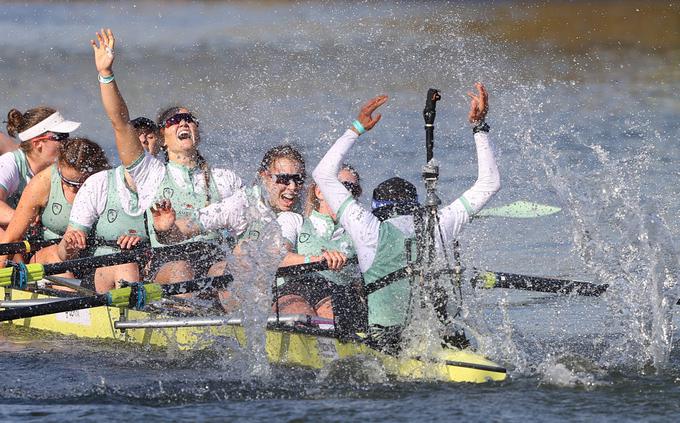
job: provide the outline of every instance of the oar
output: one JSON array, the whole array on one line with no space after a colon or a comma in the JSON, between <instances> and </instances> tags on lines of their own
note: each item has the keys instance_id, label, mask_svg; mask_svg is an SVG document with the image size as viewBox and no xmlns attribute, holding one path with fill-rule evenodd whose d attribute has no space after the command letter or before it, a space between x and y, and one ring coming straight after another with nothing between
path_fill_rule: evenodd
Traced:
<instances>
[{"instance_id":1,"label":"oar","mask_svg":"<svg viewBox=\"0 0 680 423\"><path fill-rule=\"evenodd\" d=\"M50 240L41 240L29 241L27 240L16 242L0 244L0 255L20 254L27 253L38 250L45 247L59 243L62 239L52 239Z\"/></svg>"},{"instance_id":2,"label":"oar","mask_svg":"<svg viewBox=\"0 0 680 423\"><path fill-rule=\"evenodd\" d=\"M159 300L165 296L175 295L210 289L225 289L233 279L230 274L220 276L203 278L163 285L154 283L142 284L134 284L121 288L112 290L106 293L85 297L81 297L54 302L4 310L0 312L0 322L71 311L101 306L126 307L141 309L149 302Z\"/></svg>"},{"instance_id":3,"label":"oar","mask_svg":"<svg viewBox=\"0 0 680 423\"><path fill-rule=\"evenodd\" d=\"M510 204L498 207L485 208L475 215L475 217L492 217L515 218L535 218L547 216L560 212L561 208L553 206L523 201L517 201Z\"/></svg>"},{"instance_id":4,"label":"oar","mask_svg":"<svg viewBox=\"0 0 680 423\"><path fill-rule=\"evenodd\" d=\"M0 322L89 308L100 306L129 307L141 309L149 302L158 300L165 296L169 296L211 289L225 289L233 279L233 275L226 274L221 276L202 278L170 284L142 283L136 283L126 287L112 290L104 294L68 299L56 302L0 311ZM303 273L315 271L328 270L328 264L324 261L319 262L278 268L276 275L281 277L298 275Z\"/></svg>"},{"instance_id":5,"label":"oar","mask_svg":"<svg viewBox=\"0 0 680 423\"><path fill-rule=\"evenodd\" d=\"M476 276L473 280L473 284L482 288L497 288L516 289L540 292L567 294L574 293L578 295L589 296L599 296L607 290L608 284L597 284L589 282L523 275L500 272L484 271Z\"/></svg>"},{"instance_id":6,"label":"oar","mask_svg":"<svg viewBox=\"0 0 680 423\"><path fill-rule=\"evenodd\" d=\"M484 271L479 274L472 280L473 286L483 288L499 288L516 289L539 292L563 294L575 294L585 296L599 296L605 293L609 286L608 284L597 284L590 282L523 275L498 272ZM680 306L680 299L675 303Z\"/></svg>"},{"instance_id":7,"label":"oar","mask_svg":"<svg viewBox=\"0 0 680 423\"><path fill-rule=\"evenodd\" d=\"M120 251L120 253L76 259L60 263L48 264L35 263L26 265L27 278L27 282L32 282L39 281L47 275L51 275L63 273L68 271L85 270L100 267L116 265L128 263L137 262L144 258L151 258L152 256L172 253L176 256L184 254L192 256L206 248L218 248L202 242L193 242L184 244L154 248L146 248ZM13 267L0 269L0 286L10 286L12 283L12 276L15 270Z\"/></svg>"}]
</instances>

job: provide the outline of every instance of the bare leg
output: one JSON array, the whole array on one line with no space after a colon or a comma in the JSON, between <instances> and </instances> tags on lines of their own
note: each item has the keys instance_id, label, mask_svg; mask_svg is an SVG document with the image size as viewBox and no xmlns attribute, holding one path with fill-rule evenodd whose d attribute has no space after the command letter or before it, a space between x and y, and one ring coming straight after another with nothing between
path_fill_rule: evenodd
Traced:
<instances>
[{"instance_id":1,"label":"bare leg","mask_svg":"<svg viewBox=\"0 0 680 423\"><path fill-rule=\"evenodd\" d=\"M332 301L330 296L324 298L317 303L315 307L316 314L320 317L330 319L334 318L333 306Z\"/></svg>"},{"instance_id":2,"label":"bare leg","mask_svg":"<svg viewBox=\"0 0 680 423\"><path fill-rule=\"evenodd\" d=\"M154 279L155 283L166 284L173 283L193 279L194 277L194 272L190 264L186 261L175 261L169 262L161 266Z\"/></svg>"},{"instance_id":3,"label":"bare leg","mask_svg":"<svg viewBox=\"0 0 680 423\"><path fill-rule=\"evenodd\" d=\"M130 282L138 282L140 278L139 266L135 263L129 263L120 265L98 268L95 272L95 284L96 292L103 293L115 288L118 281L123 280Z\"/></svg>"},{"instance_id":4,"label":"bare leg","mask_svg":"<svg viewBox=\"0 0 680 423\"><path fill-rule=\"evenodd\" d=\"M279 298L271 308L275 311L278 304L280 314L304 314L312 316L316 316L314 309L309 305L305 299L300 296L291 294L292 295L285 295Z\"/></svg>"}]
</instances>

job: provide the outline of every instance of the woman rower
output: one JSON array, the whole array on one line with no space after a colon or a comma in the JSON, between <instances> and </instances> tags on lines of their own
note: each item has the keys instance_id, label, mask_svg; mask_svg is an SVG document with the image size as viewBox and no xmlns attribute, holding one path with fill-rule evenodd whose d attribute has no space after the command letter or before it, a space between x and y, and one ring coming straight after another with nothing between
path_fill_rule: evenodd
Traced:
<instances>
[{"instance_id":1,"label":"woman rower","mask_svg":"<svg viewBox=\"0 0 680 423\"><path fill-rule=\"evenodd\" d=\"M69 260L77 257L89 247L89 253L95 256L115 253L121 250L134 248L141 242L149 242L145 210L138 207L137 191L131 176L122 165L114 169L106 170L93 175L85 181L75 198L67 230L59 246L58 253L61 260ZM122 280L133 282L141 280L139 263L127 263L119 265L97 268L94 277L94 285L97 292L106 292L116 287L116 282ZM140 117L131 121L134 128L145 151L154 156L160 151L160 143L156 137L157 125L148 118Z\"/></svg>"},{"instance_id":2,"label":"woman rower","mask_svg":"<svg viewBox=\"0 0 680 423\"><path fill-rule=\"evenodd\" d=\"M275 300L281 313L316 315L330 319L334 318L334 311L341 307L347 308L347 296L353 292L353 284L362 278L356 265L347 265L336 271L325 271L297 278L285 278L285 283L277 287ZM305 217L296 242L296 254L303 257L303 262L311 262L325 259L324 254L337 254L342 263L338 267L344 265L346 259L354 257L355 253L352 241L349 235L337 221L335 214L326 201L318 186L313 182L307 190L305 209ZM350 192L355 199L359 198L362 191L358 172L351 165L343 164L338 174L338 179ZM352 305L354 309L361 308L360 301L354 301Z\"/></svg>"},{"instance_id":3,"label":"woman rower","mask_svg":"<svg viewBox=\"0 0 680 423\"><path fill-rule=\"evenodd\" d=\"M21 142L18 149L14 149L0 156L0 235L4 230L12 218L22 193L31 178L50 166L56 161L63 141L67 139L70 133L79 127L81 123L65 120L60 113L50 107L36 107L23 113L16 109L10 110L7 117L7 131L9 135L18 137Z\"/></svg>"},{"instance_id":4,"label":"woman rower","mask_svg":"<svg viewBox=\"0 0 680 423\"><path fill-rule=\"evenodd\" d=\"M5 232L0 239L0 243L15 242L24 239L25 234L31 224L39 217L41 222L44 239L54 239L61 238L66 231L72 207L76 194L87 178L91 175L102 170L110 168L106 156L99 145L85 138L74 138L66 141L59 152L57 163L40 172L33 177L24 190L15 212ZM57 252L57 245L51 245L36 252L31 261L42 263L53 263L61 261ZM7 256L0 256L0 267L4 266Z\"/></svg>"},{"instance_id":5,"label":"woman rower","mask_svg":"<svg viewBox=\"0 0 680 423\"><path fill-rule=\"evenodd\" d=\"M367 291L371 291L371 285L386 275L406 267L405 241L415 236L414 214L418 213L419 205L415 186L400 178L392 178L379 184L373 193L373 209L371 213L360 205L337 177L341 161L363 131L371 130L381 117L380 113L373 118L372 113L388 100L386 96L378 96L370 101L362 108L356 121L332 146L315 169L313 176L330 207L337 215L338 219L353 240ZM471 100L469 120L472 124L478 159L478 178L474 185L451 204L439 210L440 235L435 236L438 242L438 252L443 253L442 248L451 249L454 238L475 213L479 211L500 188L500 179L488 133L489 127L485 122L488 106L488 98L485 88L478 82L476 95L469 93ZM411 290L408 279L400 279L368 294L368 318L369 330L375 340L387 348L398 344L403 326L407 323ZM452 257L453 251L448 251L448 257Z\"/></svg>"},{"instance_id":6,"label":"woman rower","mask_svg":"<svg viewBox=\"0 0 680 423\"><path fill-rule=\"evenodd\" d=\"M129 118L128 108L117 86L112 69L114 58L115 39L111 30L102 31L97 35L97 42L91 41L95 59L103 105L113 127L118 151L121 161L132 177L137 187L140 209L147 209L161 199L171 200L180 217L189 216L198 209L232 196L242 185L240 178L231 171L223 168L209 167L197 149L200 138L199 123L194 114L186 107L171 107L160 114L158 121L167 164L149 154L145 154ZM209 268L222 257L221 249L209 248L202 256L194 258L190 263L186 260L176 261L164 264L156 275L155 280L161 283L190 279L195 276L209 272ZM218 240L221 232L213 231L188 240ZM162 241L150 226L151 246L163 245Z\"/></svg>"}]
</instances>

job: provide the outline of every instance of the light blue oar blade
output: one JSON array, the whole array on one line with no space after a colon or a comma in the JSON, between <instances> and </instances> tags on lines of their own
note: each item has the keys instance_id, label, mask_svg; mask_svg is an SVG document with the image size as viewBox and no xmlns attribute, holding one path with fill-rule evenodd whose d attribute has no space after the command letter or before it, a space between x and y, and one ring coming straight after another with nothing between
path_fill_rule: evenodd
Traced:
<instances>
[{"instance_id":1,"label":"light blue oar blade","mask_svg":"<svg viewBox=\"0 0 680 423\"><path fill-rule=\"evenodd\" d=\"M523 201L517 201L510 204L502 206L482 209L475 217L493 217L516 218L536 218L551 215L560 212L561 208L553 206Z\"/></svg>"}]
</instances>

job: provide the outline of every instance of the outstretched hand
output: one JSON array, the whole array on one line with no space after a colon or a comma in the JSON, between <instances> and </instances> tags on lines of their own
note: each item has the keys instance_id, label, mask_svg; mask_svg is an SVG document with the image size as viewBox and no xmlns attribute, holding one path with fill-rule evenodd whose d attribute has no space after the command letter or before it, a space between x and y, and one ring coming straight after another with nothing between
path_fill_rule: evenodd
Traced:
<instances>
[{"instance_id":1,"label":"outstretched hand","mask_svg":"<svg viewBox=\"0 0 680 423\"><path fill-rule=\"evenodd\" d=\"M473 94L472 92L468 92L468 95L471 99L469 115L468 116L469 122L475 124L484 120L487 114L489 109L488 100L488 94L483 84L478 82L474 85L478 92L477 94Z\"/></svg>"},{"instance_id":2,"label":"outstretched hand","mask_svg":"<svg viewBox=\"0 0 680 423\"><path fill-rule=\"evenodd\" d=\"M373 98L363 105L358 115L357 119L367 132L374 127L378 122L381 118L381 114L378 113L375 117L372 116L373 112L379 107L385 103L388 99L388 95L381 95ZM358 134L359 134L358 130L355 127L349 128Z\"/></svg>"},{"instance_id":3,"label":"outstretched hand","mask_svg":"<svg viewBox=\"0 0 680 423\"><path fill-rule=\"evenodd\" d=\"M96 67L99 74L105 77L112 74L112 68L114 57L115 38L111 29L101 29L100 32L96 32L97 42L90 40L90 44L93 46Z\"/></svg>"},{"instance_id":4,"label":"outstretched hand","mask_svg":"<svg viewBox=\"0 0 680 423\"><path fill-rule=\"evenodd\" d=\"M154 229L158 232L166 232L174 227L176 219L176 213L172 207L170 200L164 199L155 204L150 208L153 218L153 223Z\"/></svg>"}]
</instances>

